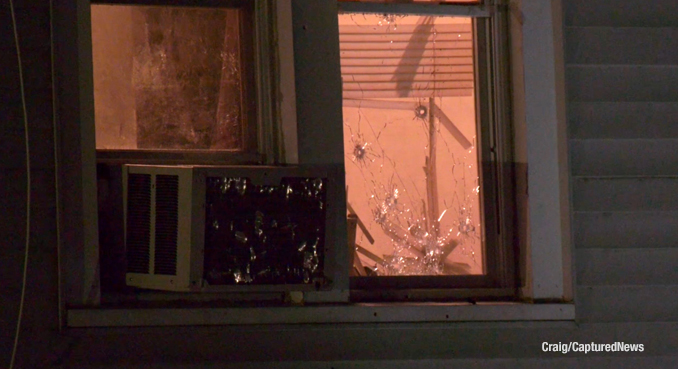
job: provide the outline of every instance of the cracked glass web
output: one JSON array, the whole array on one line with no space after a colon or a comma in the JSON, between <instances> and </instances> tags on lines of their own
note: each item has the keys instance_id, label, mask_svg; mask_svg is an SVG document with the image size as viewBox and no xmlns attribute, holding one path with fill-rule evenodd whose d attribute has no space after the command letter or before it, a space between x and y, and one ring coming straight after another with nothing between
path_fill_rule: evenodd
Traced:
<instances>
[{"instance_id":1,"label":"cracked glass web","mask_svg":"<svg viewBox=\"0 0 678 369\"><path fill-rule=\"evenodd\" d=\"M345 14L339 16L344 106L344 134L349 213L356 214L362 226L357 230L354 275L463 275L484 273L482 252L483 246L480 199L482 192L479 182L473 67L473 35L470 18L447 17Z\"/></svg>"}]
</instances>

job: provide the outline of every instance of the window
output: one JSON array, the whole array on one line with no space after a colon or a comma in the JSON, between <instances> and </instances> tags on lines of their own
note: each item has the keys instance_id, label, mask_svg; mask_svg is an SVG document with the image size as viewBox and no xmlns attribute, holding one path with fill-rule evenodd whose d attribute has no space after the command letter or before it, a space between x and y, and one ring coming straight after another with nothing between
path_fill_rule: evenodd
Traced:
<instances>
[{"instance_id":1,"label":"window","mask_svg":"<svg viewBox=\"0 0 678 369\"><path fill-rule=\"evenodd\" d=\"M160 2L129 1L116 4L92 3L91 8L93 73L96 143L99 161L125 163L199 164L254 163L277 159L274 147L267 147L258 136L273 136L271 129L259 123L271 116L256 103L273 89L267 83L266 55L259 52L267 44L264 27L257 19L257 1L172 2L164 5Z\"/></svg>"},{"instance_id":2,"label":"window","mask_svg":"<svg viewBox=\"0 0 678 369\"><path fill-rule=\"evenodd\" d=\"M488 31L497 17L487 14L471 17L456 16L447 5L422 3L401 11L384 4L384 15L349 12L339 15L339 47L343 95L343 133L348 211L359 227L356 237L351 269L355 296L393 289L437 289L452 298L459 288L487 298L515 294L511 250L506 238L513 206L500 210L498 203L511 203L511 187L500 182L502 168L496 162L510 145L510 139L488 140L500 128L510 133L510 124L488 102L500 99L505 72L495 68L503 54L488 48L507 32L503 27ZM281 183L250 183L250 176L243 180L242 188L262 188L227 206L221 204L225 184L241 181L227 170L201 181L201 170L194 170L195 183L207 183L205 205L208 214L185 215L178 208L176 218L191 218L204 235L190 236L190 245L165 246L164 240L182 239L182 232L164 233L166 225L154 224L152 207L142 207L151 225L138 240L129 233L137 225L127 217L123 225L121 214L131 215L136 203L124 188L132 186L132 168L123 166L152 155L163 164L177 164L164 154L177 151L196 164L213 154L232 155L257 149L251 113L256 111L253 76L248 72L255 57L252 36L253 8L241 3L230 7L191 7L132 5L92 5L95 119L98 152L109 156L130 153L123 163L98 163L102 291L108 296L115 292L132 293L130 286L159 290L157 282L148 283L168 255L192 255L187 265L197 264L204 270L186 273L185 268L173 267L168 287L216 292L218 286L244 286L255 292L259 285L291 285L283 288L339 290L338 276L325 272L322 265L342 265L338 255L339 239L330 240L323 215L313 216L321 223L294 221L288 194L279 199L275 185L292 188ZM152 199L162 194L152 178L171 174L151 171L145 175L149 189L139 192ZM205 251L200 261L196 261L192 247ZM146 260L144 267L132 268L133 260ZM235 203L249 205L239 210L229 216ZM195 277L177 282L181 273ZM176 256L170 261L179 265L183 262ZM220 183L210 191L209 183ZM270 198L259 198L268 190ZM279 235L281 227L291 231ZM322 188L336 184L329 180ZM116 235L125 234L123 243Z\"/></svg>"},{"instance_id":3,"label":"window","mask_svg":"<svg viewBox=\"0 0 678 369\"><path fill-rule=\"evenodd\" d=\"M339 15L342 62L346 164L349 205L367 227L361 231L358 263L376 265L369 271L381 275L422 275L483 274L482 236L479 176L475 141L477 136L474 91L473 34L470 18L430 16L367 16ZM361 276L366 272L356 269ZM373 254L387 255L379 258Z\"/></svg>"},{"instance_id":4,"label":"window","mask_svg":"<svg viewBox=\"0 0 678 369\"><path fill-rule=\"evenodd\" d=\"M66 180L82 170L81 200L68 199L69 193L63 194L66 211L78 212L76 203L85 204L87 224L67 233L79 241L66 242L81 249L68 253L65 261L74 272L67 278L68 302L73 305L100 303L102 291L124 291L125 252L124 248L123 167L128 164L175 166L180 165L235 165L295 163L297 148L284 149L284 143L296 142L293 62L290 55L280 55L279 47L289 47L292 41L289 2L282 5L270 0L156 1L152 0L104 1L76 0L74 9L67 6L57 8L56 17L64 23L58 27L58 45L65 50L59 60L60 87L71 92L62 94L62 122L73 122L74 126L64 125L64 142L72 143L62 149L62 163L74 158L78 165L63 165ZM75 134L76 125L84 134ZM73 37L73 30L82 37Z\"/></svg>"},{"instance_id":5,"label":"window","mask_svg":"<svg viewBox=\"0 0 678 369\"><path fill-rule=\"evenodd\" d=\"M496 288L494 292L478 291L478 295L515 294L513 273L515 261L509 236L513 225L506 221L514 216L513 195L510 184L503 181L505 168L499 163L510 160L511 136L510 120L502 114L502 104L508 104L505 93L507 70L502 68L503 48L508 28L498 14L479 14L473 17L456 15L465 7L414 1L408 8L397 8L387 4L349 4L339 16L339 27L343 92L344 141L348 209L358 225L352 269L354 290L378 292L387 289L424 289L453 287L442 295L454 296L454 288ZM474 0L454 3L479 3Z\"/></svg>"},{"instance_id":6,"label":"window","mask_svg":"<svg viewBox=\"0 0 678 369\"><path fill-rule=\"evenodd\" d=\"M96 5L92 6L92 32L94 75L95 117L98 149L231 150L242 150L247 147L244 127L250 126L244 101L252 100L245 97L252 86L247 69L252 63L252 41L250 37L251 15L243 9L179 8L160 6Z\"/></svg>"}]
</instances>

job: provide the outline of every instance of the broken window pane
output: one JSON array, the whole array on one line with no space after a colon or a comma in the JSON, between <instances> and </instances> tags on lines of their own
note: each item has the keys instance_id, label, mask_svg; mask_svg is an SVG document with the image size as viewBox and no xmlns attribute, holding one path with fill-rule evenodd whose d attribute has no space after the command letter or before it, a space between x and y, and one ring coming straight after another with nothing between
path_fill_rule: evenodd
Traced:
<instances>
[{"instance_id":1,"label":"broken window pane","mask_svg":"<svg viewBox=\"0 0 678 369\"><path fill-rule=\"evenodd\" d=\"M482 2L482 0L338 0L344 2L369 2L392 3L447 3L468 4L478 4Z\"/></svg>"},{"instance_id":2,"label":"broken window pane","mask_svg":"<svg viewBox=\"0 0 678 369\"><path fill-rule=\"evenodd\" d=\"M144 6L91 5L96 136L97 149L129 149L236 150L243 148L242 68L240 27L242 12L237 9L220 9Z\"/></svg>"},{"instance_id":3,"label":"broken window pane","mask_svg":"<svg viewBox=\"0 0 678 369\"><path fill-rule=\"evenodd\" d=\"M478 156L475 143L477 135L474 91L473 40L472 22L470 18L450 17L346 14L339 16L342 76L343 81L345 162L348 190L349 212L356 214L365 227L357 231L355 256L366 270L358 270L358 275L458 275L483 274L483 235L481 217Z\"/></svg>"}]
</instances>

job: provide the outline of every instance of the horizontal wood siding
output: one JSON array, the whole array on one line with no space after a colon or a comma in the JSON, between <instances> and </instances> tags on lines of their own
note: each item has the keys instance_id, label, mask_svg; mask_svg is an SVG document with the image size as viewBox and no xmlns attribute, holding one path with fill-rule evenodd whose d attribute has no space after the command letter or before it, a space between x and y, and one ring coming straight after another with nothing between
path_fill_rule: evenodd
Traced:
<instances>
[{"instance_id":1,"label":"horizontal wood siding","mask_svg":"<svg viewBox=\"0 0 678 369\"><path fill-rule=\"evenodd\" d=\"M99 329L74 334L73 338L78 341L69 352L69 364L75 367L88 365L105 367L116 364L139 365L150 363L161 354L164 363L192 362L190 358L200 357L203 365L210 362L230 362L243 364L248 361L325 361L354 360L353 365L363 360L389 361L408 367L421 360L434 359L478 359L481 368L493 359L557 359L578 357L587 362L601 356L629 359L635 357L650 368L654 357L675 355L678 338L678 323L668 322L582 324L566 323L505 323L432 324L416 325L369 325L329 326L325 325L274 327L178 327L171 330L173 334L162 334L167 331L161 328L117 329ZM643 353L573 354L543 353L541 349L542 342L612 343L616 341L631 343L642 343L647 347ZM135 353L123 357L116 353L121 352ZM348 363L336 369L354 367ZM146 347L141 353L139 347Z\"/></svg>"},{"instance_id":2,"label":"horizontal wood siding","mask_svg":"<svg viewBox=\"0 0 678 369\"><path fill-rule=\"evenodd\" d=\"M610 249L678 248L678 212L672 211L649 211L639 212L635 211L623 212L589 211L585 212L578 211L574 215L574 242L578 250L591 248Z\"/></svg>"},{"instance_id":3,"label":"horizontal wood siding","mask_svg":"<svg viewBox=\"0 0 678 369\"><path fill-rule=\"evenodd\" d=\"M663 139L678 138L678 101L660 102L580 102L570 101L567 105L568 124L571 139L606 139L610 138L627 139L635 139L656 138Z\"/></svg>"},{"instance_id":4,"label":"horizontal wood siding","mask_svg":"<svg viewBox=\"0 0 678 369\"><path fill-rule=\"evenodd\" d=\"M575 264L577 281L576 302L578 320L582 322L678 321L678 181L678 15L678 2L671 0L646 1L640 0L567 0L565 8L565 45L568 104L567 108L574 217Z\"/></svg>"},{"instance_id":5,"label":"horizontal wood siding","mask_svg":"<svg viewBox=\"0 0 678 369\"><path fill-rule=\"evenodd\" d=\"M678 139L606 139L572 139L570 142L572 174L577 177L586 176L670 176L678 174Z\"/></svg>"},{"instance_id":6,"label":"horizontal wood siding","mask_svg":"<svg viewBox=\"0 0 678 369\"><path fill-rule=\"evenodd\" d=\"M641 65L566 65L567 92L570 101L582 101L591 102L596 101L635 102L673 102L678 101L678 66L670 65L653 65L649 66Z\"/></svg>"},{"instance_id":7,"label":"horizontal wood siding","mask_svg":"<svg viewBox=\"0 0 678 369\"><path fill-rule=\"evenodd\" d=\"M578 249L576 252L577 280L580 285L593 286L620 286L667 285L676 285L678 280L678 247L671 248L633 248L621 249L617 248L607 249Z\"/></svg>"},{"instance_id":8,"label":"horizontal wood siding","mask_svg":"<svg viewBox=\"0 0 678 369\"><path fill-rule=\"evenodd\" d=\"M573 203L575 211L606 211L610 212L625 211L637 212L648 211L673 211L678 210L678 178L647 177L627 178L592 178L581 177L573 179ZM619 229L621 233L625 229Z\"/></svg>"},{"instance_id":9,"label":"horizontal wood siding","mask_svg":"<svg viewBox=\"0 0 678 369\"><path fill-rule=\"evenodd\" d=\"M276 361L244 363L234 363L229 361L206 364L182 364L172 365L176 369L295 369L300 367L312 369L325 369L329 368L346 369L380 369L384 368L393 369L441 369L448 368L463 369L467 368L502 369L539 369L543 368L558 369L580 368L585 369L609 368L628 369L633 369L641 367L662 368L672 368L678 366L678 358L670 356L649 358L643 357L633 357L629 358L615 357L604 357L596 358L576 357L544 359L455 359L429 359L413 361L382 360L348 361L317 361L313 362L305 361L282 362ZM76 367L82 369L94 368L105 369L117 369L118 365L106 366L94 366L87 365ZM129 369L147 369L146 364L125 366Z\"/></svg>"},{"instance_id":10,"label":"horizontal wood siding","mask_svg":"<svg viewBox=\"0 0 678 369\"><path fill-rule=\"evenodd\" d=\"M673 27L678 26L678 2L671 0L617 0L613 1L605 0L564 0L564 14L566 26L588 27L594 26L617 27Z\"/></svg>"},{"instance_id":11,"label":"horizontal wood siding","mask_svg":"<svg viewBox=\"0 0 678 369\"><path fill-rule=\"evenodd\" d=\"M651 28L629 27L565 27L567 64L574 64L639 65L673 65L678 63L678 28L672 27Z\"/></svg>"},{"instance_id":12,"label":"horizontal wood siding","mask_svg":"<svg viewBox=\"0 0 678 369\"><path fill-rule=\"evenodd\" d=\"M581 322L594 322L598 323L619 322L673 322L678 321L678 285L640 285L608 286L580 286L576 290L577 308L577 319Z\"/></svg>"}]
</instances>

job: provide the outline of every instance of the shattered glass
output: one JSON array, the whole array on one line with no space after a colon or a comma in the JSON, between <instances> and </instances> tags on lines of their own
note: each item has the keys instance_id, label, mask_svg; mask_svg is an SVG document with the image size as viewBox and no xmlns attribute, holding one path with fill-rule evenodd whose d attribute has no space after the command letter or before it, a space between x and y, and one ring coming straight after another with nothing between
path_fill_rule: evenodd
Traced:
<instances>
[{"instance_id":1,"label":"shattered glass","mask_svg":"<svg viewBox=\"0 0 678 369\"><path fill-rule=\"evenodd\" d=\"M339 16L341 59L343 85L345 162L349 212L356 214L363 225L356 238L356 255L368 269L367 273L383 276L414 275L466 275L483 273L481 207L478 162L473 60L473 34L470 18L421 16L344 14Z\"/></svg>"},{"instance_id":2,"label":"shattered glass","mask_svg":"<svg viewBox=\"0 0 678 369\"><path fill-rule=\"evenodd\" d=\"M92 5L92 29L96 136L98 149L159 149L204 150L239 149L243 147L242 87L240 23L241 12L237 9L219 9L148 6Z\"/></svg>"},{"instance_id":3,"label":"shattered glass","mask_svg":"<svg viewBox=\"0 0 678 369\"><path fill-rule=\"evenodd\" d=\"M325 239L326 183L324 178L284 178L278 186L257 185L247 178L232 178L208 177L206 189L206 214L204 279L211 285L255 284L310 284L323 278Z\"/></svg>"},{"instance_id":4,"label":"shattered glass","mask_svg":"<svg viewBox=\"0 0 678 369\"><path fill-rule=\"evenodd\" d=\"M338 0L344 2L369 2L392 3L424 3L447 3L470 4L478 4L482 2L482 0Z\"/></svg>"}]
</instances>

